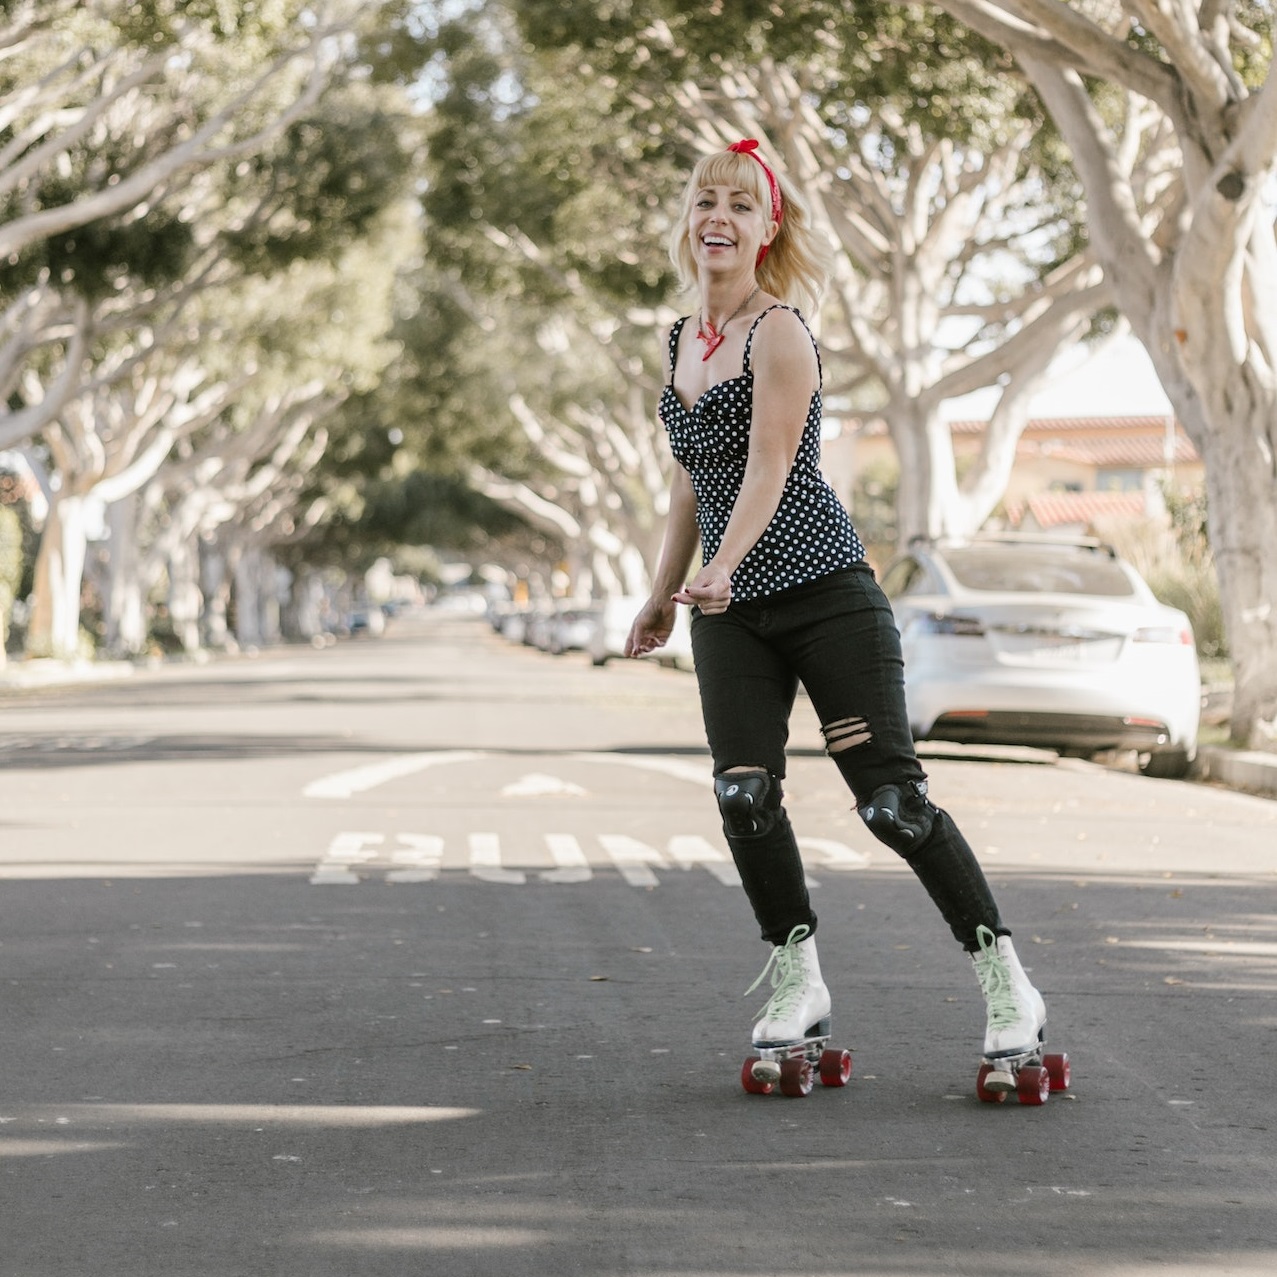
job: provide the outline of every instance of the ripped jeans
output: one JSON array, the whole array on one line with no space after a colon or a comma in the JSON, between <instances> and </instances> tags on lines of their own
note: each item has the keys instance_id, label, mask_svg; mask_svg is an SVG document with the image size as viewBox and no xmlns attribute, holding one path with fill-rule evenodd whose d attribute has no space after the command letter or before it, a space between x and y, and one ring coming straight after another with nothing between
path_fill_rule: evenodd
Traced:
<instances>
[{"instance_id":1,"label":"ripped jeans","mask_svg":"<svg viewBox=\"0 0 1277 1277\"><path fill-rule=\"evenodd\" d=\"M827 749L865 815L874 797L893 785L916 810L917 845L905 846L870 824L871 831L910 863L962 946L975 952L977 926L1008 934L975 856L949 815L926 799L926 777L915 752L907 714L900 638L890 605L867 565L857 565L760 599L732 603L725 613L709 616L692 610L691 636L705 727L716 776L741 768L768 772L774 784L773 812L761 833L745 837L725 826L728 841L765 940L780 944L796 924L815 925L796 843L780 800L791 711L801 681L821 724Z\"/></svg>"}]
</instances>

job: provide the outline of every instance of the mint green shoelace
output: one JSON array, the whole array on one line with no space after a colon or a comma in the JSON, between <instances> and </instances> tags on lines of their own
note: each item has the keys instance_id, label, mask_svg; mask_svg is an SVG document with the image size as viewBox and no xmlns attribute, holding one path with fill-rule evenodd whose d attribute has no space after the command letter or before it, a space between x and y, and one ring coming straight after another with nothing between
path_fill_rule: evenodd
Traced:
<instances>
[{"instance_id":1,"label":"mint green shoelace","mask_svg":"<svg viewBox=\"0 0 1277 1277\"><path fill-rule=\"evenodd\" d=\"M801 923L791 931L784 945L774 947L765 967L743 996L751 994L769 977L774 994L754 1018L759 1019L772 1015L785 1016L803 990L803 965L796 952L796 946L810 934L810 927Z\"/></svg>"},{"instance_id":2,"label":"mint green shoelace","mask_svg":"<svg viewBox=\"0 0 1277 1277\"><path fill-rule=\"evenodd\" d=\"M1016 1022L1020 1014L1006 962L997 951L995 934L986 926L978 926L977 938L981 951L975 958L975 969L988 1007L988 1024L990 1028L997 1029L1008 1028Z\"/></svg>"}]
</instances>

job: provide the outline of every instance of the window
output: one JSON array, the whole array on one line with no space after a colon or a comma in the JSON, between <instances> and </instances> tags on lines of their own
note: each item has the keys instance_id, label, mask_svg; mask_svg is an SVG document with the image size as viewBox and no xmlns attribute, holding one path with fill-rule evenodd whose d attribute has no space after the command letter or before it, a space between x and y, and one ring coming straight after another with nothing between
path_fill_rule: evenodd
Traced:
<instances>
[{"instance_id":1,"label":"window","mask_svg":"<svg viewBox=\"0 0 1277 1277\"><path fill-rule=\"evenodd\" d=\"M1036 593L1063 593L1129 597L1135 593L1132 583L1118 563L1107 555L1070 547L1010 546L970 546L951 549L945 553L945 561L960 585L973 590Z\"/></svg>"}]
</instances>

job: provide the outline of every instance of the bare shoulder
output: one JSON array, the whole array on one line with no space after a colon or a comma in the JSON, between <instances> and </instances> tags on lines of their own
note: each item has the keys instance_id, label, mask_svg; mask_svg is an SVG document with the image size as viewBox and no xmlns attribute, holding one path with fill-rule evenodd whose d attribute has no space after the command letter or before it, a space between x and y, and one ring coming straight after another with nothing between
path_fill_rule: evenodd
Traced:
<instances>
[{"instance_id":1,"label":"bare shoulder","mask_svg":"<svg viewBox=\"0 0 1277 1277\"><path fill-rule=\"evenodd\" d=\"M778 363L792 366L796 361L799 366L811 362L814 366L814 348L812 335L796 311L778 303L762 314L756 325L751 352L753 366L775 367Z\"/></svg>"}]
</instances>

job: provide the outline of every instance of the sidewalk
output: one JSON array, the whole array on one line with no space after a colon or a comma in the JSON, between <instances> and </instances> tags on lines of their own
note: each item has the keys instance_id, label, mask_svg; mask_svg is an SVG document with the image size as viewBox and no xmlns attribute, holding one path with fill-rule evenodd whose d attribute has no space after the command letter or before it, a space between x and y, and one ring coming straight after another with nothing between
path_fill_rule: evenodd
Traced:
<instances>
[{"instance_id":1,"label":"sidewalk","mask_svg":"<svg viewBox=\"0 0 1277 1277\"><path fill-rule=\"evenodd\" d=\"M0 691L12 688L46 687L80 683L101 682L130 677L137 667L129 661L100 661L80 660L71 662L51 659L11 660L0 668Z\"/></svg>"},{"instance_id":2,"label":"sidewalk","mask_svg":"<svg viewBox=\"0 0 1277 1277\"><path fill-rule=\"evenodd\" d=\"M1239 751L1217 746L1200 747L1191 775L1194 780L1219 784L1235 789L1259 794L1266 797L1277 797L1277 754L1258 751Z\"/></svg>"}]
</instances>

